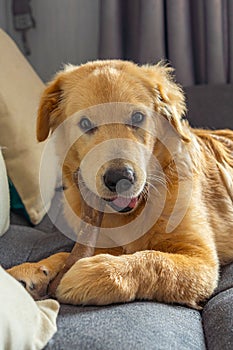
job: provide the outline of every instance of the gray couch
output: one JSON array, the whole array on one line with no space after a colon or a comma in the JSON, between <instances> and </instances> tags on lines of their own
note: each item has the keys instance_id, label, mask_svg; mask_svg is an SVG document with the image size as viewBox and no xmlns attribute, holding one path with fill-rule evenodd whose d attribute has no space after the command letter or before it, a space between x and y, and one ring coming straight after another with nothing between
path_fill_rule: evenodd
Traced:
<instances>
[{"instance_id":1,"label":"gray couch","mask_svg":"<svg viewBox=\"0 0 233 350\"><path fill-rule=\"evenodd\" d=\"M194 349L227 350L233 349L233 263L222 268L219 285L213 296L206 304L201 312L183 306L144 301L98 307L79 307L68 305L62 305L60 311L58 319L58 331L46 346L45 350L68 349L119 349L132 349L136 350L165 349L190 350ZM42 222L36 227L30 227L24 218L12 213L10 230L1 238L0 250L1 264L6 268L25 261L36 261L59 251L70 251L74 243L59 232L46 215ZM233 127L233 86L226 85L224 86L199 86L186 89L189 109L189 119L194 126L223 127Z\"/></svg>"}]
</instances>

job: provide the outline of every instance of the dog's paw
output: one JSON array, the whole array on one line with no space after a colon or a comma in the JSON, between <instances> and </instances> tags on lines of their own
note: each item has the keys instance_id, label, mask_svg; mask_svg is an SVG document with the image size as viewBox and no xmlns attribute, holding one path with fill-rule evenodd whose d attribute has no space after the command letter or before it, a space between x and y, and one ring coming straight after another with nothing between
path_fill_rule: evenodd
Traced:
<instances>
[{"instance_id":1,"label":"dog's paw","mask_svg":"<svg viewBox=\"0 0 233 350\"><path fill-rule=\"evenodd\" d=\"M79 260L65 275L62 279L57 289L56 294L58 301L71 304L96 305L104 305L121 302L126 302L134 300L138 289L137 282L132 272L133 268L133 261L125 256L120 256L116 257L108 254L102 254Z\"/></svg>"},{"instance_id":2,"label":"dog's paw","mask_svg":"<svg viewBox=\"0 0 233 350\"><path fill-rule=\"evenodd\" d=\"M36 301L44 298L47 296L47 292L48 286L51 280L51 273L47 267L38 263L25 263L12 267L6 271L11 275L22 284L22 285Z\"/></svg>"}]
</instances>

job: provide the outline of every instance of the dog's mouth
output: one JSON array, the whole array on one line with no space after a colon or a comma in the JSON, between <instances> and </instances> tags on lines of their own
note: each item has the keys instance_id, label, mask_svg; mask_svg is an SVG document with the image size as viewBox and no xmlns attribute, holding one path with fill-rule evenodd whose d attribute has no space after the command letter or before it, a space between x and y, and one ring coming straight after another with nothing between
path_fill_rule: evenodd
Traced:
<instances>
[{"instance_id":1,"label":"dog's mouth","mask_svg":"<svg viewBox=\"0 0 233 350\"><path fill-rule=\"evenodd\" d=\"M115 212L122 213L127 213L133 211L138 205L142 197L146 198L147 196L147 185L146 183L142 191L136 196L130 196L130 194L117 193L117 192L110 198L106 198L105 196L101 197ZM77 186L79 188L83 188L87 189L88 188L82 179L81 174L78 173L79 172L79 168L74 174L73 179L74 177L74 182ZM125 185L126 182L121 180L120 183L121 186ZM78 174L81 178L82 181L79 184L78 178ZM115 189L113 190L117 189L117 185ZM123 189L125 190L125 186Z\"/></svg>"},{"instance_id":2,"label":"dog's mouth","mask_svg":"<svg viewBox=\"0 0 233 350\"><path fill-rule=\"evenodd\" d=\"M122 196L118 196L111 199L107 199L108 205L115 211L122 213L126 213L131 211L135 209L138 203L140 196L131 198L127 198Z\"/></svg>"}]
</instances>

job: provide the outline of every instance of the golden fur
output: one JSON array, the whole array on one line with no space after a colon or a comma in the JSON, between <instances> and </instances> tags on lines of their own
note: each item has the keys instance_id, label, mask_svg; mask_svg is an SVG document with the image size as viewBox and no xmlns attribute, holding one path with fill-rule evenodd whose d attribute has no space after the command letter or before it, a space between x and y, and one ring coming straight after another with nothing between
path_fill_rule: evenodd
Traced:
<instances>
[{"instance_id":1,"label":"golden fur","mask_svg":"<svg viewBox=\"0 0 233 350\"><path fill-rule=\"evenodd\" d=\"M64 180L67 188L65 192L67 201L76 214L79 215L82 201L78 187L74 186L73 175L82 160L91 149L106 139L121 138L143 144L159 161L167 180L166 200L161 214L156 222L143 236L123 246L110 249L96 249L95 256L79 260L64 276L57 290L57 299L62 302L74 304L94 304L101 305L120 302L128 302L136 299L155 300L170 303L181 303L198 309L201 302L210 297L218 283L219 265L228 263L233 260L233 208L232 204L233 194L232 182L233 174L233 132L229 130L212 131L192 128L180 118L186 113L185 99L181 88L174 82L171 69L160 63L154 66L140 66L124 61L94 61L78 67L71 66L59 73L47 87L42 97L38 113L37 134L38 140L42 141L64 121L76 112L106 103L125 103L143 110L147 108L154 111L168 121L176 131L179 142L174 142L173 148L180 147L181 152L176 152L178 161L186 162L181 155L184 147L190 158L186 171L182 176L182 185L171 155L163 144L149 133L121 125L102 125L91 135L82 135L71 147L63 165ZM44 265L49 273L43 276L46 287L64 263L68 253L52 256L34 265L26 263L8 270L17 280L38 283L34 269ZM186 192L181 197L180 206L187 207L182 219L170 233L166 231L169 218L174 209L180 185L185 186L192 176L192 191L190 201L185 203ZM132 212L124 214L108 213L104 215L103 227L118 227L136 218L145 206L145 196L141 196L138 205ZM99 180L110 163L106 162L96 179L97 192L107 199L110 195ZM132 155L132 163L141 165L141 156L131 143L126 141L127 152ZM146 181L140 167L136 170L138 177L138 186L135 190L134 196L138 195ZM94 192L92 180L88 173L88 169L83 170L87 180L88 188ZM72 219L67 212L67 219L72 226ZM147 118L146 123L151 123L152 118ZM149 129L153 126L149 124L144 127ZM162 184L157 183L158 191ZM123 105L122 114L126 113Z\"/></svg>"}]
</instances>

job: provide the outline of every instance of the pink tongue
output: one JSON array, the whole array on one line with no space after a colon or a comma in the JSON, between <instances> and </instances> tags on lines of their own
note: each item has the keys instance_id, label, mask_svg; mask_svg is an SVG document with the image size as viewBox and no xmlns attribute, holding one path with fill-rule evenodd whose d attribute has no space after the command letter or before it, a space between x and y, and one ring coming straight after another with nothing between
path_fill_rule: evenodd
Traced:
<instances>
[{"instance_id":1,"label":"pink tongue","mask_svg":"<svg viewBox=\"0 0 233 350\"><path fill-rule=\"evenodd\" d=\"M133 199L121 197L117 197L113 202L114 204L120 208L124 208L128 207L133 208L136 206L137 202L137 198L131 198Z\"/></svg>"}]
</instances>

